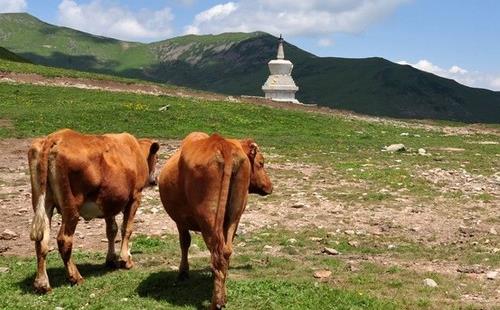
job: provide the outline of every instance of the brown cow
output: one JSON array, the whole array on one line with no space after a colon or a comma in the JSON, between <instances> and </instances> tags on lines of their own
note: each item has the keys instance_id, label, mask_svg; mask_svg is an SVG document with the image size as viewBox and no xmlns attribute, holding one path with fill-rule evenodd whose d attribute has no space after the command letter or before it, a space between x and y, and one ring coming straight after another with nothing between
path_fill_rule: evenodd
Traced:
<instances>
[{"instance_id":1,"label":"brown cow","mask_svg":"<svg viewBox=\"0 0 500 310\"><path fill-rule=\"evenodd\" d=\"M37 272L34 285L36 291L43 293L51 290L46 270L46 258L48 251L50 224L54 208L62 215L62 222L57 238L58 248L65 265L69 280L73 284L82 283L83 279L71 257L73 237L80 216L87 220L94 218L105 218L108 242L107 265L113 265L118 263L121 268L131 268L133 264L128 244L132 231L133 220L141 199L141 190L152 182L159 144L147 139L137 139L129 134L84 135L69 129L63 129L33 142L28 154L31 179L33 208L35 213L30 236L35 243L37 258ZM123 212L122 240L120 258L116 257L114 242L118 230L115 217L119 212Z\"/></svg>"},{"instance_id":2,"label":"brown cow","mask_svg":"<svg viewBox=\"0 0 500 310\"><path fill-rule=\"evenodd\" d=\"M182 255L179 271L179 280L186 278L189 270L188 259L188 251L191 240L189 230L200 231L211 254L211 265L214 276L214 288L212 300L212 309L222 308L226 302L226 289L225 282L233 245L233 239L241 216L246 206L248 193L255 193L266 196L272 192L272 184L264 169L264 159L257 146L252 140L243 140L225 139L216 134L209 137L207 134L195 132L187 136L182 143L181 147L167 162L160 173L159 182L159 189L162 202L167 212L177 225Z\"/></svg>"}]
</instances>

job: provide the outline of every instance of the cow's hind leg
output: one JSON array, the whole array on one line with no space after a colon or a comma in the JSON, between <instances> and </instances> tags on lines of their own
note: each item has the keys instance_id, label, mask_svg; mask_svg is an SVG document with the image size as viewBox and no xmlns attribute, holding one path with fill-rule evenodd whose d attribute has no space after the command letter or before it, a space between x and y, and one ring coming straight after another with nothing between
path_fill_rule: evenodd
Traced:
<instances>
[{"instance_id":1,"label":"cow's hind leg","mask_svg":"<svg viewBox=\"0 0 500 310\"><path fill-rule=\"evenodd\" d=\"M211 255L211 266L214 278L214 285L212 298L211 309L220 309L224 307L227 301L225 285L228 267L228 260L225 258L227 257L224 253L224 238L222 232L218 233L208 233L202 232L205 241L210 251Z\"/></svg>"},{"instance_id":2,"label":"cow's hind leg","mask_svg":"<svg viewBox=\"0 0 500 310\"><path fill-rule=\"evenodd\" d=\"M51 288L49 280L46 269L46 261L47 255L49 251L50 227L50 222L51 220L53 207L49 207L47 214L49 221L49 225L46 229L46 231L43 235L43 239L39 241L35 241L35 245L37 260L37 271L35 280L33 285L36 292L41 293L46 293L52 290Z\"/></svg>"},{"instance_id":3,"label":"cow's hind leg","mask_svg":"<svg viewBox=\"0 0 500 310\"><path fill-rule=\"evenodd\" d=\"M135 214L140 204L141 197L141 193L137 193L134 198L134 199L125 209L123 213L122 235L122 239L120 253L120 259L119 264L121 268L129 269L133 267L133 263L131 255L129 246L129 242L133 229L133 225Z\"/></svg>"},{"instance_id":4,"label":"cow's hind leg","mask_svg":"<svg viewBox=\"0 0 500 310\"><path fill-rule=\"evenodd\" d=\"M63 213L62 224L58 235L57 240L59 251L65 265L69 281L73 284L80 284L83 282L83 278L80 274L76 266L71 257L72 252L73 240L74 233L79 219L78 216L65 217Z\"/></svg>"},{"instance_id":5,"label":"cow's hind leg","mask_svg":"<svg viewBox=\"0 0 500 310\"><path fill-rule=\"evenodd\" d=\"M181 248L181 260L180 264L178 277L178 281L182 281L188 278L189 276L189 271L188 252L191 242L191 237L189 231L189 230L181 228L178 226L180 246Z\"/></svg>"},{"instance_id":6,"label":"cow's hind leg","mask_svg":"<svg viewBox=\"0 0 500 310\"><path fill-rule=\"evenodd\" d=\"M106 234L108 242L108 250L105 263L107 267L115 268L117 267L118 259L118 258L115 251L115 241L118 230L118 227L114 215L113 217L109 217L105 218L106 226Z\"/></svg>"}]
</instances>

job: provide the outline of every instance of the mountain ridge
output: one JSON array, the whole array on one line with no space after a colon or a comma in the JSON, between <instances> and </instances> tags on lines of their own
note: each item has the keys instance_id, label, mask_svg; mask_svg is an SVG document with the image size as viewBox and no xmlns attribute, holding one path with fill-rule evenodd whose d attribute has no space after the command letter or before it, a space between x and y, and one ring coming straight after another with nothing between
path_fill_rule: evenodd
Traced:
<instances>
[{"instance_id":1,"label":"mountain ridge","mask_svg":"<svg viewBox=\"0 0 500 310\"><path fill-rule=\"evenodd\" d=\"M209 91L233 95L263 95L261 87L268 75L267 61L276 57L277 38L264 32L240 33L227 33L215 35L187 35L149 43L129 42L90 34L69 28L50 25L28 14L0 14L0 45L37 64L110 74L159 82L169 83ZM301 101L373 115L406 118L427 118L471 122L500 122L500 92L468 87L451 80L418 70L410 66L396 64L380 57L358 58L319 57L285 42L285 56L294 63L293 76L300 89L296 96Z\"/></svg>"}]
</instances>

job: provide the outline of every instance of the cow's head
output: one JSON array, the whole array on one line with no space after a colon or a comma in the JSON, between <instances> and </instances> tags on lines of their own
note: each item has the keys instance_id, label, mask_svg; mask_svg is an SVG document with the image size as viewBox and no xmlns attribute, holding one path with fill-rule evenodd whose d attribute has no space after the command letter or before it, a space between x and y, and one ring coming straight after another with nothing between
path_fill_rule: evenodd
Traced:
<instances>
[{"instance_id":1,"label":"cow's head","mask_svg":"<svg viewBox=\"0 0 500 310\"><path fill-rule=\"evenodd\" d=\"M155 175L155 170L156 164L158 160L158 156L157 153L160 147L158 143L149 139L139 139L139 143L145 156L147 156L148 172L148 181L147 181L149 185L156 185L157 181Z\"/></svg>"},{"instance_id":2,"label":"cow's head","mask_svg":"<svg viewBox=\"0 0 500 310\"><path fill-rule=\"evenodd\" d=\"M272 193L273 187L272 183L264 168L264 158L258 146L253 140L249 139L241 141L242 146L248 157L250 161L251 165L251 175L249 188L249 192L265 196Z\"/></svg>"}]
</instances>

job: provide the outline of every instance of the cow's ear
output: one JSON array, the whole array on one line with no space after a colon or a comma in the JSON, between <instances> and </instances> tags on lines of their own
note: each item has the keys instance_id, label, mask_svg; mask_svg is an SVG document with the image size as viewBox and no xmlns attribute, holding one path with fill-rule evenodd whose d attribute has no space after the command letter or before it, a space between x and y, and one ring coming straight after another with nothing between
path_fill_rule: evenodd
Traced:
<instances>
[{"instance_id":1,"label":"cow's ear","mask_svg":"<svg viewBox=\"0 0 500 310\"><path fill-rule=\"evenodd\" d=\"M254 159L257 153L258 149L258 145L254 142L253 141L249 143L249 156L253 159Z\"/></svg>"},{"instance_id":2,"label":"cow's ear","mask_svg":"<svg viewBox=\"0 0 500 310\"><path fill-rule=\"evenodd\" d=\"M159 143L157 142L152 142L152 143L150 147L150 155L153 155L157 153L160 147Z\"/></svg>"}]
</instances>

